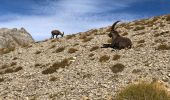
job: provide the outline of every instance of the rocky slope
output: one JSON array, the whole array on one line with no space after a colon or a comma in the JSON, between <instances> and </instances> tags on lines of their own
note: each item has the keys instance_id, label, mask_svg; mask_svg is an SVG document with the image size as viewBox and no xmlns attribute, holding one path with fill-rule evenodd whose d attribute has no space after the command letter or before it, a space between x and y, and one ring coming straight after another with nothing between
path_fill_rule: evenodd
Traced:
<instances>
[{"instance_id":1,"label":"rocky slope","mask_svg":"<svg viewBox=\"0 0 170 100\"><path fill-rule=\"evenodd\" d=\"M23 28L19 29L15 28L11 29L4 28L0 28L0 54L7 52L12 51L16 48L14 47L21 46L26 46L33 42L34 42L34 41L30 34Z\"/></svg>"},{"instance_id":2,"label":"rocky slope","mask_svg":"<svg viewBox=\"0 0 170 100\"><path fill-rule=\"evenodd\" d=\"M127 49L119 50L113 50L110 48L101 48L103 44L110 43L110 39L107 35L110 29L110 27L103 28L90 30L86 32L66 36L63 38L46 40L41 42L33 43L29 46L23 48L19 48L9 53L0 56L0 98L6 100L12 99L13 100L84 100L90 99L91 100L110 100L114 99L115 94L122 88L126 86L131 83L137 82L142 80L151 81L155 79L161 81L169 88L170 86L170 14L165 16L155 17L154 18L139 20L127 23L123 23L119 24L117 29L120 33L122 35L131 39L133 44L133 48L126 50Z\"/></svg>"}]
</instances>

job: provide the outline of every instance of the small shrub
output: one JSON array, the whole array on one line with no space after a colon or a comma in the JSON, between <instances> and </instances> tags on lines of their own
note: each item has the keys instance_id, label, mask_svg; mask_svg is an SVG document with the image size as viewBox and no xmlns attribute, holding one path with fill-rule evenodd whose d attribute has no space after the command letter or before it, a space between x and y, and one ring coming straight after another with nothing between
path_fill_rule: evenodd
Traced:
<instances>
[{"instance_id":1,"label":"small shrub","mask_svg":"<svg viewBox=\"0 0 170 100\"><path fill-rule=\"evenodd\" d=\"M138 26L133 30L136 31L145 29L145 27L143 26L138 27L140 26Z\"/></svg>"},{"instance_id":2,"label":"small shrub","mask_svg":"<svg viewBox=\"0 0 170 100\"><path fill-rule=\"evenodd\" d=\"M13 66L17 65L17 62L13 62L12 61L11 66Z\"/></svg>"},{"instance_id":3,"label":"small shrub","mask_svg":"<svg viewBox=\"0 0 170 100\"><path fill-rule=\"evenodd\" d=\"M87 42L92 40L94 38L92 37L88 37L82 40L84 41L81 42Z\"/></svg>"},{"instance_id":4,"label":"small shrub","mask_svg":"<svg viewBox=\"0 0 170 100\"><path fill-rule=\"evenodd\" d=\"M86 39L88 37L86 36L87 35L81 34L79 38L80 39Z\"/></svg>"},{"instance_id":5,"label":"small shrub","mask_svg":"<svg viewBox=\"0 0 170 100\"><path fill-rule=\"evenodd\" d=\"M166 44L161 44L155 49L158 50L170 50L170 46L169 46Z\"/></svg>"},{"instance_id":6,"label":"small shrub","mask_svg":"<svg viewBox=\"0 0 170 100\"><path fill-rule=\"evenodd\" d=\"M94 55L95 54L91 53L90 52L89 57L93 57Z\"/></svg>"},{"instance_id":7,"label":"small shrub","mask_svg":"<svg viewBox=\"0 0 170 100\"><path fill-rule=\"evenodd\" d=\"M48 80L52 81L56 81L57 79L57 78L53 76L54 77L52 77Z\"/></svg>"},{"instance_id":8,"label":"small shrub","mask_svg":"<svg viewBox=\"0 0 170 100\"><path fill-rule=\"evenodd\" d=\"M17 60L19 58L15 57L11 60Z\"/></svg>"},{"instance_id":9,"label":"small shrub","mask_svg":"<svg viewBox=\"0 0 170 100\"><path fill-rule=\"evenodd\" d=\"M166 88L159 83L157 82L152 83L142 82L141 83L135 84L130 84L130 85L126 87L117 94L116 99L117 100L170 100L170 96L167 90L168 89L164 89Z\"/></svg>"},{"instance_id":10,"label":"small shrub","mask_svg":"<svg viewBox=\"0 0 170 100\"><path fill-rule=\"evenodd\" d=\"M42 52L38 50L38 51L35 52L35 54L40 54Z\"/></svg>"},{"instance_id":11,"label":"small shrub","mask_svg":"<svg viewBox=\"0 0 170 100\"><path fill-rule=\"evenodd\" d=\"M145 42L145 40L140 40L136 43L140 44Z\"/></svg>"},{"instance_id":12,"label":"small shrub","mask_svg":"<svg viewBox=\"0 0 170 100\"><path fill-rule=\"evenodd\" d=\"M70 48L68 51L68 53L75 53L77 50L78 52L78 50L74 48Z\"/></svg>"},{"instance_id":13,"label":"small shrub","mask_svg":"<svg viewBox=\"0 0 170 100\"><path fill-rule=\"evenodd\" d=\"M107 40L107 43L112 43L112 39L111 38Z\"/></svg>"},{"instance_id":14,"label":"small shrub","mask_svg":"<svg viewBox=\"0 0 170 100\"><path fill-rule=\"evenodd\" d=\"M91 48L90 51L94 51L100 48L98 47L100 46L95 46Z\"/></svg>"},{"instance_id":15,"label":"small shrub","mask_svg":"<svg viewBox=\"0 0 170 100\"><path fill-rule=\"evenodd\" d=\"M67 34L66 39L71 39L77 35L73 34L72 35L68 35Z\"/></svg>"},{"instance_id":16,"label":"small shrub","mask_svg":"<svg viewBox=\"0 0 170 100\"><path fill-rule=\"evenodd\" d=\"M80 44L79 43L76 43L72 46L76 46Z\"/></svg>"},{"instance_id":17,"label":"small shrub","mask_svg":"<svg viewBox=\"0 0 170 100\"><path fill-rule=\"evenodd\" d=\"M127 34L129 33L125 32L121 35L124 36L129 35Z\"/></svg>"},{"instance_id":18,"label":"small shrub","mask_svg":"<svg viewBox=\"0 0 170 100\"><path fill-rule=\"evenodd\" d=\"M5 80L2 78L0 78L0 82L3 82Z\"/></svg>"},{"instance_id":19,"label":"small shrub","mask_svg":"<svg viewBox=\"0 0 170 100\"><path fill-rule=\"evenodd\" d=\"M21 68L23 67L18 67L16 68L9 68L5 70L4 74L9 73L17 72L23 69Z\"/></svg>"},{"instance_id":20,"label":"small shrub","mask_svg":"<svg viewBox=\"0 0 170 100\"><path fill-rule=\"evenodd\" d=\"M22 67L18 67L14 69L14 72L17 72L23 69Z\"/></svg>"},{"instance_id":21,"label":"small shrub","mask_svg":"<svg viewBox=\"0 0 170 100\"><path fill-rule=\"evenodd\" d=\"M55 42L59 39L54 38L56 39L52 39L51 42Z\"/></svg>"},{"instance_id":22,"label":"small shrub","mask_svg":"<svg viewBox=\"0 0 170 100\"><path fill-rule=\"evenodd\" d=\"M125 66L122 64L118 63L114 65L110 68L114 74L115 73L122 72L124 70Z\"/></svg>"},{"instance_id":23,"label":"small shrub","mask_svg":"<svg viewBox=\"0 0 170 100\"><path fill-rule=\"evenodd\" d=\"M55 48L56 46L57 45L52 45L49 49Z\"/></svg>"},{"instance_id":24,"label":"small shrub","mask_svg":"<svg viewBox=\"0 0 170 100\"><path fill-rule=\"evenodd\" d=\"M65 47L60 47L56 49L55 53L57 53L61 52L65 50Z\"/></svg>"},{"instance_id":25,"label":"small shrub","mask_svg":"<svg viewBox=\"0 0 170 100\"><path fill-rule=\"evenodd\" d=\"M105 62L109 60L111 58L109 56L105 55L103 56L101 56L99 60L101 62Z\"/></svg>"},{"instance_id":26,"label":"small shrub","mask_svg":"<svg viewBox=\"0 0 170 100\"><path fill-rule=\"evenodd\" d=\"M116 60L120 59L121 56L116 54L116 55L113 56L112 60Z\"/></svg>"},{"instance_id":27,"label":"small shrub","mask_svg":"<svg viewBox=\"0 0 170 100\"><path fill-rule=\"evenodd\" d=\"M168 15L166 19L166 21L170 21L170 15Z\"/></svg>"},{"instance_id":28,"label":"small shrub","mask_svg":"<svg viewBox=\"0 0 170 100\"><path fill-rule=\"evenodd\" d=\"M71 63L70 62L70 58L66 59L65 59L60 62L57 62L55 63L51 66L43 71L42 70L42 74L51 74L55 72L57 71L55 70L58 70L60 68L65 68L65 67L70 65Z\"/></svg>"}]
</instances>

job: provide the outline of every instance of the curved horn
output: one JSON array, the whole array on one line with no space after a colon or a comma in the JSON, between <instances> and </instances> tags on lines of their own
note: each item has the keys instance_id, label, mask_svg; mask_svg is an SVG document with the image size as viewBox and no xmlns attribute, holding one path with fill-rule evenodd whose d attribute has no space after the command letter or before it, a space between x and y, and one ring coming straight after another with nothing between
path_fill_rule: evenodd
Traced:
<instances>
[{"instance_id":1,"label":"curved horn","mask_svg":"<svg viewBox=\"0 0 170 100\"><path fill-rule=\"evenodd\" d=\"M118 22L119 22L121 21L117 21L114 23L113 24L111 27L111 31L114 31L115 27Z\"/></svg>"}]
</instances>

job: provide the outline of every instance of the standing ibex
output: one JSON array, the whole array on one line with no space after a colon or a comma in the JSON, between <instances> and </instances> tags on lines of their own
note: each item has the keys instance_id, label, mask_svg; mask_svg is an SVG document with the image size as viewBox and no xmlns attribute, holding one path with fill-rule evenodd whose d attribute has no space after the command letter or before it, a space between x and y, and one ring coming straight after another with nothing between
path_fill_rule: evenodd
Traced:
<instances>
[{"instance_id":1,"label":"standing ibex","mask_svg":"<svg viewBox=\"0 0 170 100\"><path fill-rule=\"evenodd\" d=\"M128 38L120 36L119 34L115 29L116 24L121 21L116 21L111 27L111 31L108 35L111 39L112 37L112 42L110 46L111 47L117 49L131 48L132 44L131 40Z\"/></svg>"},{"instance_id":2,"label":"standing ibex","mask_svg":"<svg viewBox=\"0 0 170 100\"><path fill-rule=\"evenodd\" d=\"M64 36L64 32L62 33L58 30L53 30L52 29L51 34L52 35L51 38L54 38L55 34L57 39L58 34L59 36L60 34L62 38Z\"/></svg>"}]
</instances>

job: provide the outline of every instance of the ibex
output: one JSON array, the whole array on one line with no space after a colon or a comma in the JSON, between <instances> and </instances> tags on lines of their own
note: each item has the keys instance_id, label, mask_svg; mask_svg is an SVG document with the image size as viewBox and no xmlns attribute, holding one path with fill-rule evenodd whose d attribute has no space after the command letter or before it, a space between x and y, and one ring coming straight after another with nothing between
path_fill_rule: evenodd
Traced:
<instances>
[{"instance_id":1,"label":"ibex","mask_svg":"<svg viewBox=\"0 0 170 100\"><path fill-rule=\"evenodd\" d=\"M53 30L52 29L51 34L52 35L51 38L54 38L55 34L57 39L58 34L59 36L60 34L62 38L64 36L64 32L62 33L58 30Z\"/></svg>"},{"instance_id":2,"label":"ibex","mask_svg":"<svg viewBox=\"0 0 170 100\"><path fill-rule=\"evenodd\" d=\"M116 24L121 21L115 21L117 22L113 23L112 27L111 25L111 30L109 34L108 35L111 39L112 37L112 42L110 46L111 48L118 49L131 48L132 44L131 40L128 38L120 36L119 34L115 29Z\"/></svg>"}]
</instances>

